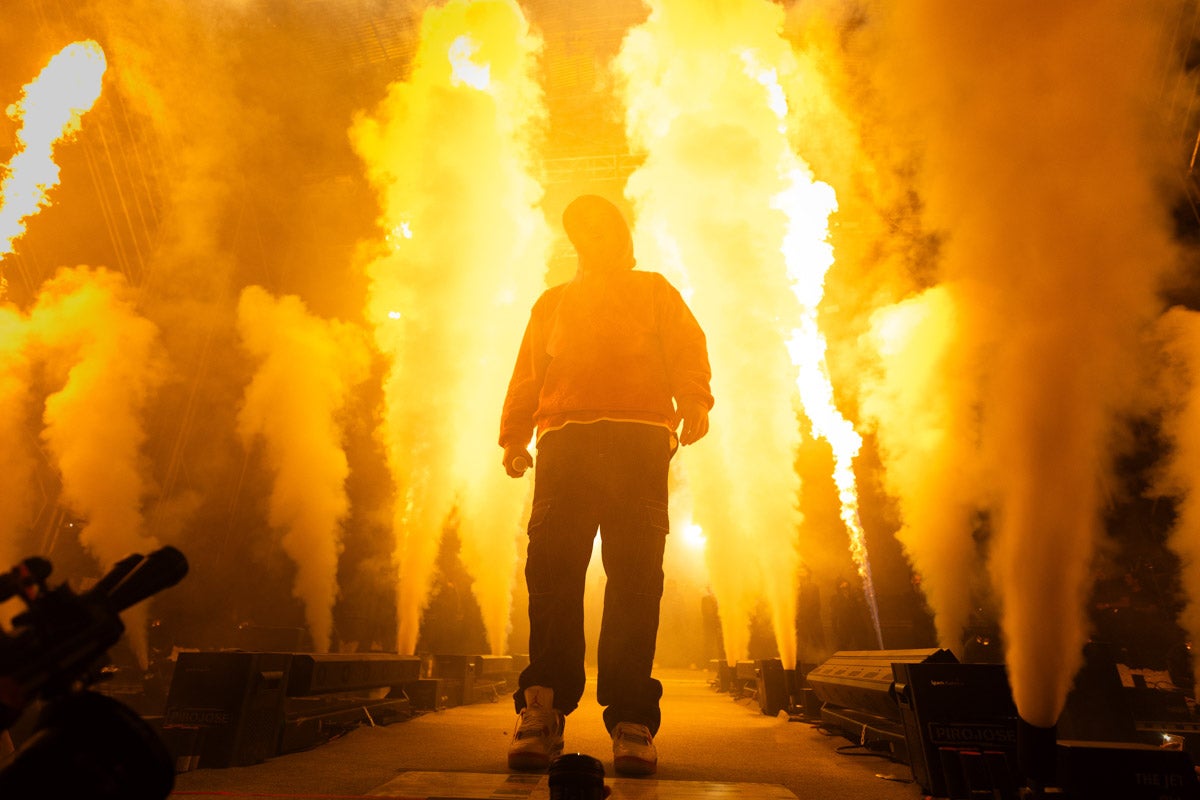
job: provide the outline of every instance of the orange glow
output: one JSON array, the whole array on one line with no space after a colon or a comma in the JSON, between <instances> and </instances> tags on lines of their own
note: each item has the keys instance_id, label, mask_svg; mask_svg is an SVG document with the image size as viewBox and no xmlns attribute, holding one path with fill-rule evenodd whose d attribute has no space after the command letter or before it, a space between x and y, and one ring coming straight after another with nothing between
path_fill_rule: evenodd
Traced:
<instances>
[{"instance_id":1,"label":"orange glow","mask_svg":"<svg viewBox=\"0 0 1200 800\"><path fill-rule=\"evenodd\" d=\"M913 168L912 189L921 200L920 224L940 237L927 277L951 290L958 331L947 343L934 384L904 399L910 409L935 397L922 421L946 424L947 435L928 451L937 458L905 461L919 472L909 486L940 485L926 511L946 511L938 528L910 529L929 554L946 543L963 551L980 516L987 520L987 588L998 598L1007 667L1017 709L1024 720L1042 727L1054 726L1081 665L1088 636L1094 557L1105 549L1105 521L1115 497L1133 486L1116 468L1114 444L1127 435L1126 422L1147 411L1145 332L1161 312L1159 290L1175 259L1166 176L1183 173L1167 112L1176 56L1156 7L1121 0L1068 3L972 4L969 14L954 0L927 0L900 8L878 3L872 24L879 46L871 65L879 118L904 141L878 136L878 154ZM911 428L891 440L910 443L919 426L896 413L891 425ZM963 498L983 501L982 515L962 515ZM893 386L918 386L915 369L907 376L895 373ZM948 481L955 466L974 462L977 468ZM908 497L905 525L921 524L910 516L918 495ZM965 461L960 437L972 445Z\"/></svg>"},{"instance_id":2,"label":"orange glow","mask_svg":"<svg viewBox=\"0 0 1200 800\"><path fill-rule=\"evenodd\" d=\"M99 97L106 64L104 52L94 40L70 44L52 58L36 79L24 87L22 98L7 108L8 116L22 125L17 133L19 148L7 165L7 173L0 185L0 258L12 252L15 241L24 233L26 220L48 203L47 192L59 182L59 168L52 158L55 145L79 131L82 115L90 109Z\"/></svg>"},{"instance_id":3,"label":"orange glow","mask_svg":"<svg viewBox=\"0 0 1200 800\"><path fill-rule=\"evenodd\" d=\"M689 523L683 526L682 535L684 542L691 548L702 551L706 547L707 540L701 527L694 523Z\"/></svg>"},{"instance_id":4,"label":"orange glow","mask_svg":"<svg viewBox=\"0 0 1200 800\"><path fill-rule=\"evenodd\" d=\"M243 622L296 626L304 612L319 644L415 650L445 525L457 524L462 554L494 653L508 648L532 478L507 479L495 440L500 403L532 301L574 266L550 234L567 196L588 191L626 202L639 268L662 272L680 289L708 335L715 400L709 436L674 456L667 573L688 605L709 584L720 605L728 661L749 657L751 615L769 608L780 658L794 660L797 578L801 557L824 594L854 565L885 594L907 589L907 566L920 572L941 645L961 649L963 628L979 597L994 602L1022 715L1053 723L1081 660L1094 558L1133 483L1114 454L1131 439L1125 421L1160 420L1178 518L1172 544L1186 564L1200 564L1200 392L1156 389L1158 361L1143 335L1161 312L1165 286L1184 284L1171 209L1198 121L1195 84L1169 64L1195 5L1128 0L872 3L745 0L341 2L280 3L99 0L75 3L6 3L15 73L4 88L0 223L0 570L39 545L79 533L98 563L145 547L143 529L208 561L179 589L205 599L257 574L264 579L181 619ZM362 366L355 348L311 358L282 325L247 350L239 338L238 297L258 284L311 310L288 322L348 321L368 342L371 382L348 389L338 368ZM314 555L301 589L281 543L289 503L319 503L320 521L302 520ZM1181 365L1200 375L1200 321L1172 321ZM1188 633L1200 637L1200 566L1182 572ZM82 40L55 54L38 50L56 29ZM149 320L160 329L170 365L156 364ZM239 400L255 395L255 424L239 421ZM284 414L268 420L267 371ZM320 486L306 497L279 477ZM245 457L238 436L256 437L258 450ZM282 597L256 598L260 582Z\"/></svg>"},{"instance_id":5,"label":"orange glow","mask_svg":"<svg viewBox=\"0 0 1200 800\"><path fill-rule=\"evenodd\" d=\"M707 333L716 399L709 437L679 455L693 499L695 522L704 529L711 584L719 605L728 662L748 657L750 616L762 600L769 607L780 657L788 667L795 662L795 608L803 523L796 509L801 486L794 464L800 437L796 366L789 354L789 339L814 309L819 295L805 309L794 272L825 271L832 257L824 236L834 203L831 189L816 184L789 139L803 126L791 101L804 96L803 75L789 45L779 37L783 12L772 3L752 1L700 5L682 0L657 0L646 23L630 32L618 59L631 141L647 153L644 165L630 177L626 190L637 211L635 237L640 265L663 272L680 287Z\"/></svg>"},{"instance_id":6,"label":"orange glow","mask_svg":"<svg viewBox=\"0 0 1200 800\"><path fill-rule=\"evenodd\" d=\"M528 310L541 288L549 237L538 204L542 189L530 176L532 157L527 139L544 114L540 91L532 76L540 41L531 33L516 1L452 2L425 10L415 66L409 80L393 84L383 105L355 125L351 137L381 198L380 228L389 233L389 249L366 267L371 283L367 315L375 326L375 343L390 363L380 435L399 497L393 516L400 652L415 652L421 615L433 580L433 566L444 525L457 514L463 562L471 574L493 653L505 652L528 481L513 481L504 474L493 447L499 410Z\"/></svg>"},{"instance_id":7,"label":"orange glow","mask_svg":"<svg viewBox=\"0 0 1200 800\"><path fill-rule=\"evenodd\" d=\"M873 314L870 341L880 360L880 373L865 384L863 415L874 426L885 471L884 481L889 494L898 500L903 523L897 535L922 580L921 587L934 613L940 646L960 653L963 634L973 608L970 588L982 571L972 535L972 518L984 500L979 496L978 435L971 410L978 403L978 364L964 363L958 346L968 334L963 325L960 291L943 284Z\"/></svg>"},{"instance_id":8,"label":"orange glow","mask_svg":"<svg viewBox=\"0 0 1200 800\"><path fill-rule=\"evenodd\" d=\"M79 540L105 569L132 552L146 553L160 546L157 537L145 529L142 504L149 485L141 450L147 439L144 412L166 377L158 328L138 313L130 288L122 275L105 270L80 267L62 270L44 284L29 317L29 354L43 364L53 390L44 403L42 441L62 479L61 505L81 521ZM147 657L146 605L138 605L123 613L131 645L144 665Z\"/></svg>"}]
</instances>

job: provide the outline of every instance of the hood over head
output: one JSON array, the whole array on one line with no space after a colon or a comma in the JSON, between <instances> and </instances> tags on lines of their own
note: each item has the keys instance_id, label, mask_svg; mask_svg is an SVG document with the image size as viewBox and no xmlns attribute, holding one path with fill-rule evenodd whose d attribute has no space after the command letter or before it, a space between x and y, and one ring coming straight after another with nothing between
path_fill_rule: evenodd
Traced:
<instances>
[{"instance_id":1,"label":"hood over head","mask_svg":"<svg viewBox=\"0 0 1200 800\"><path fill-rule=\"evenodd\" d=\"M578 255L581 271L598 271L632 269L636 263L633 254L632 238L629 227L619 209L611 202L597 195L581 195L570 203L563 212L563 222L564 228Z\"/></svg>"}]
</instances>

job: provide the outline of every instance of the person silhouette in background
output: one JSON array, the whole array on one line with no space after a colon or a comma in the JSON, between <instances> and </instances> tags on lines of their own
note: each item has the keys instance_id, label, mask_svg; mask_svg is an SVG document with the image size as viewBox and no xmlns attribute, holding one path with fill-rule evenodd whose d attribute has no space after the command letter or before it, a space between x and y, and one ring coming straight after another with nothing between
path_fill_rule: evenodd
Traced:
<instances>
[{"instance_id":1,"label":"person silhouette in background","mask_svg":"<svg viewBox=\"0 0 1200 800\"><path fill-rule=\"evenodd\" d=\"M661 274L636 270L630 231L618 208L600 196L582 195L569 204L563 214L563 226L579 257L574 279L545 291L533 306L503 406L499 441L507 474L518 478L535 462L528 449L535 430L537 455L525 574L529 597L530 659L513 696L519 719L507 754L510 769L542 770L562 751L565 717L576 708L585 687L583 605L584 583L596 533L600 532L606 581L598 654L597 698L613 743L614 769L621 775L647 775L656 772L657 752L653 741L661 721L661 683L651 676L664 578L662 564L668 525L667 467L678 445L695 443L707 433L713 400L705 334L677 290Z\"/></svg>"}]
</instances>

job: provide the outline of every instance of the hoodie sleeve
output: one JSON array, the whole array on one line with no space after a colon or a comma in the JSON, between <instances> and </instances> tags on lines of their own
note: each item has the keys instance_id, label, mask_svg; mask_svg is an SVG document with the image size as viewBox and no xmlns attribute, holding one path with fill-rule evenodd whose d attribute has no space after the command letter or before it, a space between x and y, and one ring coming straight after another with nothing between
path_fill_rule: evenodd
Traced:
<instances>
[{"instance_id":1,"label":"hoodie sleeve","mask_svg":"<svg viewBox=\"0 0 1200 800\"><path fill-rule=\"evenodd\" d=\"M545 345L544 314L546 296L544 295L534 306L522 340L501 413L499 444L503 447L513 444L525 446L529 443L535 429L534 416L537 409L549 359Z\"/></svg>"},{"instance_id":2,"label":"hoodie sleeve","mask_svg":"<svg viewBox=\"0 0 1200 800\"><path fill-rule=\"evenodd\" d=\"M670 283L662 278L660 296L659 323L664 359L672 394L677 404L686 399L694 400L710 410L715 402L710 387L711 374L705 334L680 294Z\"/></svg>"}]
</instances>

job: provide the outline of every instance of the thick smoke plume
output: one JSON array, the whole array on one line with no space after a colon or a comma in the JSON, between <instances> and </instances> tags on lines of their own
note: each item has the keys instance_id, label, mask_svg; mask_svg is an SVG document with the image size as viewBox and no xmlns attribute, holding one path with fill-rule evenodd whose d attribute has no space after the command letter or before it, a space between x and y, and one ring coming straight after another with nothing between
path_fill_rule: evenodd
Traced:
<instances>
[{"instance_id":1,"label":"thick smoke plume","mask_svg":"<svg viewBox=\"0 0 1200 800\"><path fill-rule=\"evenodd\" d=\"M1120 418L1139 397L1138 337L1158 310L1154 291L1172 260L1160 179L1172 155L1157 134L1162 124L1153 112L1159 55L1158 20L1144 5L1121 0L964 4L929 0L894 10L883 2L870 8L879 44L879 95L890 99L896 127L920 144L916 182L930 227L944 234L939 278L953 287L962 333L945 355L950 363L975 363L983 369L980 388L954 399L961 420L979 397L979 433L990 523L990 576L1000 597L1008 666L1019 713L1034 725L1054 725L1082 659L1092 559L1101 536L1102 484L1111 478L1112 450ZM961 515L959 486L948 484L946 510ZM951 524L939 527L953 549L964 535ZM957 375L938 390L948 394L962 389Z\"/></svg>"},{"instance_id":2,"label":"thick smoke plume","mask_svg":"<svg viewBox=\"0 0 1200 800\"><path fill-rule=\"evenodd\" d=\"M45 364L55 390L45 401L43 441L62 478L61 503L82 521L79 539L104 569L131 553L146 553L158 547L157 539L143 528L142 504L148 488L141 452L146 439L143 413L165 376L157 328L138 313L123 276L105 270L81 267L62 270L44 285L30 316L30 341L39 360ZM145 605L126 611L129 638L137 655L146 663Z\"/></svg>"},{"instance_id":3,"label":"thick smoke plume","mask_svg":"<svg viewBox=\"0 0 1200 800\"><path fill-rule=\"evenodd\" d=\"M344 434L337 420L353 387L368 377L369 354L360 329L312 316L297 296L274 298L260 287L245 288L239 304L239 327L243 344L260 366L247 389L239 415L239 431L248 447L261 437L275 479L269 502L269 521L273 528L283 531L282 545L297 567L292 593L304 603L306 620L317 652L329 652L333 625L333 609L338 594L337 570L342 538L341 526L350 509L345 484L350 468L342 444Z\"/></svg>"},{"instance_id":4,"label":"thick smoke plume","mask_svg":"<svg viewBox=\"0 0 1200 800\"><path fill-rule=\"evenodd\" d=\"M772 159L759 153L754 129L738 125L740 118L708 103L719 97L729 74L742 77L726 91L750 96L748 117L774 138L778 123L768 106L765 90L738 63L734 46L725 59L710 59L711 42L722 33L719 20L670 3L652 4L650 19L627 36L619 60L631 145L648 153L645 163L630 179L627 192L635 205L639 263L670 276L682 289L708 336L715 399L710 436L692 452L683 453L694 500L694 517L707 536L711 583L720 607L726 658L730 663L748 656L749 620L767 575L757 534L782 531L789 539L783 552L770 554L786 561L794 557L795 504L799 486L790 464L799 433L791 398L791 368L776 318L797 318L796 303L789 293L781 256L758 242L782 241L784 219L770 208L770 197L782 189ZM712 156L714 151L759 156L755 165ZM756 281L730 282L726 271L734 264ZM749 208L749 213L732 218L727 208ZM747 219L772 228L765 237ZM734 415L747 401L756 412ZM728 483L724 470L741 477ZM734 354L755 351L754 360Z\"/></svg>"},{"instance_id":5,"label":"thick smoke plume","mask_svg":"<svg viewBox=\"0 0 1200 800\"><path fill-rule=\"evenodd\" d=\"M240 457L237 412L250 377L238 335L237 305L242 286L258 284L278 295L296 294L318 318L354 319L361 307L361 281L351 266L353 241L369 228L371 209L368 191L345 133L354 109L373 97L383 81L348 57L345 24L354 12L350 3L284 7L262 0L89 0L78 24L96 32L109 54L111 106L95 171L105 206L79 208L80 215L108 217L100 236L110 236L122 269L140 291L145 313L158 322L175 371L151 417L158 425L151 445L160 491L150 516L156 528L168 530L193 563L192 575L175 593L220 599L218 603L192 603L174 634L182 644L208 640L226 647L233 621L275 626L295 623L278 611L292 606L267 598L264 589L286 593L286 579L269 568L278 541L256 515L273 477L246 472ZM305 362L292 363L297 383L316 379ZM360 13L380 14L378 3L363 1ZM315 595L304 602L323 606L327 598Z\"/></svg>"},{"instance_id":6,"label":"thick smoke plume","mask_svg":"<svg viewBox=\"0 0 1200 800\"><path fill-rule=\"evenodd\" d=\"M508 480L499 464L496 421L529 308L541 288L549 236L537 204L542 190L529 173L531 136L544 115L540 91L532 76L540 44L515 1L452 2L425 10L411 75L389 87L387 99L355 125L351 135L381 201L381 223L391 246L366 267L371 284L367 314L378 347L389 360L381 435L398 494L393 523L398 580L399 649L409 653L415 648L421 611L427 601L438 542L451 510L458 507L463 561L472 575L493 652L505 649L521 519L528 483Z\"/></svg>"},{"instance_id":7,"label":"thick smoke plume","mask_svg":"<svg viewBox=\"0 0 1200 800\"><path fill-rule=\"evenodd\" d=\"M961 334L960 310L950 287L940 286L876 313L871 345L881 358L877 382L864 385L863 415L876 425L881 456L887 468L884 478L887 491L898 500L903 523L897 534L922 581L922 589L934 613L940 646L961 652L963 634L972 610L972 591L980 572L972 527L979 508L978 432L974 417L979 366L959 361L965 354L955 344Z\"/></svg>"},{"instance_id":8,"label":"thick smoke plume","mask_svg":"<svg viewBox=\"0 0 1200 800\"><path fill-rule=\"evenodd\" d=\"M778 6L757 0L702 4L662 0L652 2L649 20L629 33L617 61L631 144L646 153L645 163L629 180L627 191L637 210L638 259L644 267L661 271L680 285L708 335L715 400L710 438L685 455L696 520L707 536L711 583L720 605L727 661L747 657L748 621L759 598L769 606L781 658L788 667L795 663L794 623L798 570L799 482L793 461L800 438L797 367L789 355L789 341L820 299L820 277L814 286L788 269L817 270L822 278L829 261L823 223L834 205L816 190L809 167L794 153L789 137L789 97L800 93L797 61L780 34L784 15Z\"/></svg>"},{"instance_id":9,"label":"thick smoke plume","mask_svg":"<svg viewBox=\"0 0 1200 800\"><path fill-rule=\"evenodd\" d=\"M1162 50L1156 3L1119 0L962 4L944 0L886 3L656 0L619 60L633 146L648 159L630 184L641 267L663 271L682 288L710 336L717 400L710 437L679 455L724 617L728 659L746 655L749 613L767 592L782 654L789 660L797 540L807 561L822 560L797 509L796 447L808 425L786 345L805 308L784 255L793 218L779 200L808 171L837 188L836 258L819 310L837 399L854 395L877 432L887 487L904 519L900 536L935 609L941 643L955 645L969 601L972 532L988 540L1021 714L1052 722L1075 669L1084 631L1082 607L1118 420L1138 396L1137 334L1157 310L1153 290L1171 256L1158 179L1164 159L1155 139ZM84 538L102 562L151 545L142 535L141 501L158 490L154 526L177 520L187 554L216 568L195 571L181 592L266 551L271 535L243 535L241 509L255 505L229 454L237 451L237 402L245 392L234 313L241 286L301 297L314 319L351 318L361 310L388 364L381 431L398 501L385 526L356 504L353 515L395 533L401 650L412 650L443 524L455 511L493 650L503 648L527 482L504 477L495 440L496 416L529 304L541 288L547 238L528 134L542 123L544 100L531 76L539 45L514 2L278 4L267 0L83 0L48 16L35 0L8 3L33 32L71 28L57 43L94 37L108 53L105 93L81 131L91 160L55 191L56 236L89 257L60 257L59 241L15 247L30 303L59 264L104 263L125 273L129 286L101 270L70 270L47 285L31 317L0 309L0 427L36 417L38 367L48 363L45 448L63 476L63 504L87 523ZM41 424L0 429L6 487L19 487ZM27 492L0 492L0 547L16 542L28 525ZM375 193L387 250L353 259L354 242L367 235ZM783 4L811 21L797 54L780 37ZM161 388L149 322L156 320L179 379ZM814 92L813 70L835 79L839 108ZM394 25L366 44L351 31L367 18ZM414 62L406 11L427 6ZM314 425L336 451L336 412ZM309 364L293 362L297 382L313 379ZM322 583L311 601L325 609L331 589ZM138 462L150 450L154 487ZM363 492L380 503L387 480ZM878 65L869 88L853 81Z\"/></svg>"}]
</instances>

